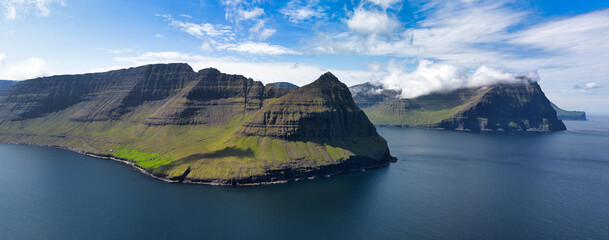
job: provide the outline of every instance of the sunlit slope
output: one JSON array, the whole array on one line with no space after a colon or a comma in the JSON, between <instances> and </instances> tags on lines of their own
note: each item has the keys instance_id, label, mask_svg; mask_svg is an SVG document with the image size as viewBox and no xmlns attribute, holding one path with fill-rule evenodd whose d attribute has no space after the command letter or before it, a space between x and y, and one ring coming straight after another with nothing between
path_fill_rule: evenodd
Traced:
<instances>
[{"instance_id":1,"label":"sunlit slope","mask_svg":"<svg viewBox=\"0 0 609 240\"><path fill-rule=\"evenodd\" d=\"M377 134L372 124L354 104L347 87L334 78L332 83L341 86L326 90L319 80L303 88L285 88L272 85L267 86L242 76L224 74L214 69L205 69L195 73L187 64L159 64L102 73L42 78L21 82L0 94L0 141L58 146L101 155L106 155L130 160L158 177L196 182L233 183L241 184L267 182L330 174L387 165L391 159L385 140ZM301 129L329 129L345 119L334 115L345 116L360 111L359 118L351 128L368 129L365 135L346 132L340 135L319 135L294 138L287 133L271 135L245 131L256 123L259 133L274 128L267 124L258 125L259 115L267 113L270 108L278 118L291 119L281 124L297 126ZM294 116L291 99L295 96L320 100L314 104L298 103L302 116ZM341 94L349 96L332 101L332 96ZM319 91L305 92L317 85Z\"/></svg>"},{"instance_id":2,"label":"sunlit slope","mask_svg":"<svg viewBox=\"0 0 609 240\"><path fill-rule=\"evenodd\" d=\"M410 99L402 99L398 91L384 89L380 86L367 83L351 87L356 104L362 108L374 124L391 126L432 128L473 131L558 131L566 129L564 124L557 118L556 114L549 101L537 83L531 81L523 80L519 83L503 84L477 88L467 88L446 92L433 93Z\"/></svg>"}]
</instances>

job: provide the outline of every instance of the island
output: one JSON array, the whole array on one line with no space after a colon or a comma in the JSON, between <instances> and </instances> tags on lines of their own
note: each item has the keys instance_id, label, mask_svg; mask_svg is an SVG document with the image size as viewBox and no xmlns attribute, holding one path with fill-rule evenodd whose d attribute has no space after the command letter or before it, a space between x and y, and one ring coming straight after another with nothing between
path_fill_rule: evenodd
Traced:
<instances>
[{"instance_id":1,"label":"island","mask_svg":"<svg viewBox=\"0 0 609 240\"><path fill-rule=\"evenodd\" d=\"M520 82L510 83L500 83L488 86L469 88L463 88L446 92L436 92L410 99L402 99L400 90L385 89L381 84L366 83L353 86L350 88L356 103L367 115L375 125L400 127L410 127L470 131L559 131L566 130L564 123L557 116L556 112L543 92L537 82L521 77Z\"/></svg>"},{"instance_id":2,"label":"island","mask_svg":"<svg viewBox=\"0 0 609 240\"><path fill-rule=\"evenodd\" d=\"M562 109L553 103L551 103L551 104L553 108L557 113L557 115L558 119L563 120L583 121L587 120L586 113L583 111L569 111Z\"/></svg>"},{"instance_id":3,"label":"island","mask_svg":"<svg viewBox=\"0 0 609 240\"><path fill-rule=\"evenodd\" d=\"M29 144L62 148L101 158L111 159L129 164L144 173L163 181L223 185L248 185L278 183L294 180L328 176L386 166L397 160L390 155L386 141L378 133L363 111L356 106L348 87L329 72L322 75L315 81L303 87L284 87L280 84L265 84L240 75L225 74L211 67L195 72L188 64L156 64L99 73L53 76L21 81L0 92L0 143Z\"/></svg>"}]
</instances>

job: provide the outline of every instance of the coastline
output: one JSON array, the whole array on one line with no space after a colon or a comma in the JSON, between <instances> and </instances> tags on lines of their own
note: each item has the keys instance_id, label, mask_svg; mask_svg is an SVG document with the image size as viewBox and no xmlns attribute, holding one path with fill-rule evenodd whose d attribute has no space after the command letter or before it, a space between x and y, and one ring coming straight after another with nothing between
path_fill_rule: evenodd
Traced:
<instances>
[{"instance_id":1,"label":"coastline","mask_svg":"<svg viewBox=\"0 0 609 240\"><path fill-rule=\"evenodd\" d=\"M44 147L66 150L91 157L101 159L110 160L128 165L145 175L164 182L171 183L193 184L217 186L254 186L280 184L294 181L311 180L319 178L330 177L348 173L364 171L377 168L386 167L397 161L397 158L389 156L390 158L385 163L347 170L337 171L330 172L326 174L313 174L309 176L280 179L268 181L250 182L246 181L249 180L257 179L252 177L238 180L234 179L230 180L220 179L209 180L201 179L189 179L184 176L169 178L165 176L156 175L148 170L137 165L134 161L103 154L98 154L74 148L56 145L28 143L12 142L0 142L0 144L17 145ZM293 171L293 169L285 169L283 170L274 170L278 172ZM323 167L330 168L339 164L329 165ZM345 161L348 162L351 158Z\"/></svg>"}]
</instances>

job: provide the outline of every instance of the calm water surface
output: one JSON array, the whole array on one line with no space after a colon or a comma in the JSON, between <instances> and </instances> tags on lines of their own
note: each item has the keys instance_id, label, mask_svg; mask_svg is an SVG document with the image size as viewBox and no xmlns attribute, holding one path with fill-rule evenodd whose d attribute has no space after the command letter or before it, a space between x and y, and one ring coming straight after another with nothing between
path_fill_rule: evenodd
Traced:
<instances>
[{"instance_id":1,"label":"calm water surface","mask_svg":"<svg viewBox=\"0 0 609 240\"><path fill-rule=\"evenodd\" d=\"M259 239L609 239L609 117L593 117L589 122L566 122L570 131L555 133L470 133L414 129L379 128L379 133L388 140L392 154L400 160L386 168L322 179L278 185L253 187L221 187L194 185L168 184L145 176L125 165L107 160L97 159L62 150L28 146L0 145L0 239L97 239L236 238Z\"/></svg>"}]
</instances>

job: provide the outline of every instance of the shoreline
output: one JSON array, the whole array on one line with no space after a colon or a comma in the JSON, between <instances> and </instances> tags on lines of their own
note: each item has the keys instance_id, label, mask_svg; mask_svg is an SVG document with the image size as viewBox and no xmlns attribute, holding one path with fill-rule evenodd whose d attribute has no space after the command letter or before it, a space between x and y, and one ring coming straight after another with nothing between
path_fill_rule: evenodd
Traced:
<instances>
[{"instance_id":1,"label":"shoreline","mask_svg":"<svg viewBox=\"0 0 609 240\"><path fill-rule=\"evenodd\" d=\"M56 145L28 143L8 142L0 142L0 144L17 145L31 146L52 148L65 150L77 153L83 155L99 159L110 160L128 165L145 175L167 183L171 183L192 184L218 186L251 186L270 185L307 180L312 180L320 178L326 178L349 173L365 171L383 167L387 167L392 163L396 162L398 158L392 157L385 163L356 169L332 172L328 174L315 174L307 177L289 178L281 180L255 182L249 183L238 183L235 179L229 180L223 180L219 179L213 180L193 179L189 179L185 176L181 176L176 178L170 178L156 175L148 170L137 165L134 161L103 154L98 154L81 150L79 149Z\"/></svg>"}]
</instances>

